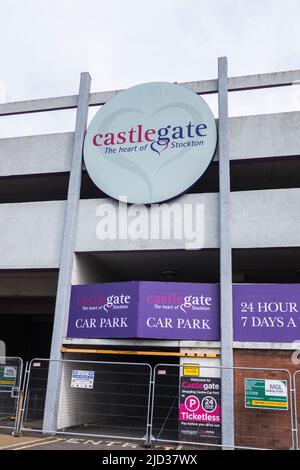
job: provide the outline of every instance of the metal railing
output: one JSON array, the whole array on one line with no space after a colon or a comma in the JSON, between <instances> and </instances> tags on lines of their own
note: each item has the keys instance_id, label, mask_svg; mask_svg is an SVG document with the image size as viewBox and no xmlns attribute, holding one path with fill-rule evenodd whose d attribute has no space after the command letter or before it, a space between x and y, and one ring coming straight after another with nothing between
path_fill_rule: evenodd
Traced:
<instances>
[{"instance_id":1,"label":"metal railing","mask_svg":"<svg viewBox=\"0 0 300 470\"><path fill-rule=\"evenodd\" d=\"M138 363L69 360L53 361L43 359L33 359L29 365L27 383L25 389L25 397L20 426L20 431L41 431L45 433L105 437L131 438L141 440L147 440L150 404L151 372L150 364ZM45 428L44 417L49 368L52 363L60 363L62 376L58 410L55 430Z\"/></svg>"},{"instance_id":2,"label":"metal railing","mask_svg":"<svg viewBox=\"0 0 300 470\"><path fill-rule=\"evenodd\" d=\"M20 417L20 407L22 399L21 388L23 369L23 362L21 358L17 357L0 357L0 428L5 429L12 429L14 433L17 431L18 421Z\"/></svg>"},{"instance_id":3,"label":"metal railing","mask_svg":"<svg viewBox=\"0 0 300 470\"><path fill-rule=\"evenodd\" d=\"M14 415L18 424L13 424L19 432L28 431L79 436L130 439L141 440L148 444L159 442L183 444L189 446L200 446L204 449L222 448L222 413L221 376L224 369L233 374L234 388L234 405L235 449L299 449L299 427L300 405L298 401L300 390L300 370L292 376L288 369L237 367L229 368L196 364L200 370L200 374L195 376L185 375L184 365L168 364L158 364L153 368L145 363L70 360L54 361L47 359L34 359L27 366L23 385L24 397L22 402L22 392L18 381L18 395L15 399ZM62 377L56 420L56 429L47 429L45 423L45 407L49 369L52 363L59 363Z\"/></svg>"},{"instance_id":4,"label":"metal railing","mask_svg":"<svg viewBox=\"0 0 300 470\"><path fill-rule=\"evenodd\" d=\"M295 439L296 449L299 450L300 448L300 437L299 433L300 427L300 370L296 370L293 376L294 401L294 413L295 435Z\"/></svg>"},{"instance_id":5,"label":"metal railing","mask_svg":"<svg viewBox=\"0 0 300 470\"><path fill-rule=\"evenodd\" d=\"M220 375L223 368L232 372L234 381L234 405L235 439L234 449L295 449L295 441L293 433L293 411L292 378L288 370L261 368L244 368L240 367L226 368L215 366L203 366L205 373L198 377L185 377L183 366L166 364L158 364L154 370L154 381L151 417L151 441L199 445L203 448L222 447L222 423ZM284 399L259 396L265 392L259 389L264 383L263 381L271 381L274 386L282 384ZM246 402L246 388L253 397Z\"/></svg>"}]
</instances>

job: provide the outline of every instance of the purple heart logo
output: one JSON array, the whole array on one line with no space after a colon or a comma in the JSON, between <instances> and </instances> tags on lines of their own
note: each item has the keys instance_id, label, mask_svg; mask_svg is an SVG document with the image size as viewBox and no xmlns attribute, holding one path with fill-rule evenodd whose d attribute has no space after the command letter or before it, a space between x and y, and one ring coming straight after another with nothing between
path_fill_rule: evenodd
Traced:
<instances>
[{"instance_id":1,"label":"purple heart logo","mask_svg":"<svg viewBox=\"0 0 300 470\"><path fill-rule=\"evenodd\" d=\"M155 142L152 142L150 146L152 150L158 154L159 155L165 150L168 148L170 141L170 139L168 138L163 138L165 139L161 139Z\"/></svg>"}]
</instances>

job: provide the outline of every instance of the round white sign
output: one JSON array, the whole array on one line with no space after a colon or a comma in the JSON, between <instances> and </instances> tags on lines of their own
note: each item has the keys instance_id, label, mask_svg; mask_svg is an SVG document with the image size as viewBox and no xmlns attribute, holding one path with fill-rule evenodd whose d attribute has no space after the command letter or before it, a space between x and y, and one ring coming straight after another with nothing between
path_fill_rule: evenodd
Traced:
<instances>
[{"instance_id":1,"label":"round white sign","mask_svg":"<svg viewBox=\"0 0 300 470\"><path fill-rule=\"evenodd\" d=\"M217 134L215 119L210 109L204 100L193 92L182 86L161 82L138 85L119 93L101 108L90 123L85 139L84 148L84 159L86 168L93 182L104 192L111 197L131 203L140 203L147 204L165 201L183 193L203 175L212 160L216 148Z\"/></svg>"}]
</instances>

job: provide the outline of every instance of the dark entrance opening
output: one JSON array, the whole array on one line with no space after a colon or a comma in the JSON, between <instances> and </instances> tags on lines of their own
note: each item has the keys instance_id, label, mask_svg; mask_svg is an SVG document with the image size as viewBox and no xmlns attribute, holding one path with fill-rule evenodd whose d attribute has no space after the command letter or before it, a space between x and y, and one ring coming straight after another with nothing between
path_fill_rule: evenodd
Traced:
<instances>
[{"instance_id":1,"label":"dark entrance opening","mask_svg":"<svg viewBox=\"0 0 300 470\"><path fill-rule=\"evenodd\" d=\"M24 362L36 357L48 358L50 354L51 341L53 325L55 298L34 298L20 297L16 298L8 297L0 299L0 340L5 341L6 351L6 356L15 357L21 357Z\"/></svg>"}]
</instances>

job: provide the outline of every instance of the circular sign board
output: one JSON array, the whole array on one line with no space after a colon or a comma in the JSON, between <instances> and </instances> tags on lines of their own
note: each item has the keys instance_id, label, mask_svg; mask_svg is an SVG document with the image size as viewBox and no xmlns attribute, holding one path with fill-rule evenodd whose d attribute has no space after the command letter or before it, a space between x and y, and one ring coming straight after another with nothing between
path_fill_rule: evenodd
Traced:
<instances>
[{"instance_id":1,"label":"circular sign board","mask_svg":"<svg viewBox=\"0 0 300 470\"><path fill-rule=\"evenodd\" d=\"M185 87L163 82L156 82L135 86L119 93L105 104L97 113L88 127L84 145L84 159L86 168L93 182L106 194L118 200L126 200L130 203L147 204L165 201L181 194L196 182L204 173L212 160L216 148L217 134L215 119L209 107L203 99Z\"/></svg>"}]
</instances>

